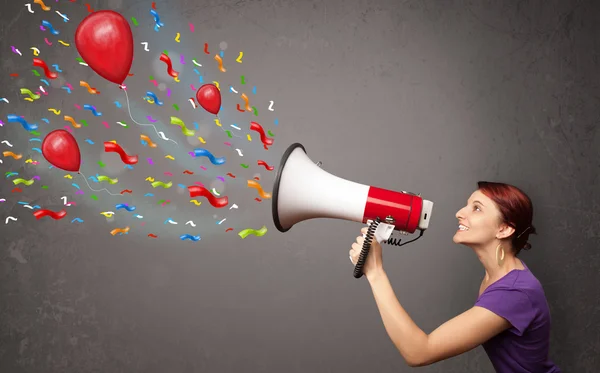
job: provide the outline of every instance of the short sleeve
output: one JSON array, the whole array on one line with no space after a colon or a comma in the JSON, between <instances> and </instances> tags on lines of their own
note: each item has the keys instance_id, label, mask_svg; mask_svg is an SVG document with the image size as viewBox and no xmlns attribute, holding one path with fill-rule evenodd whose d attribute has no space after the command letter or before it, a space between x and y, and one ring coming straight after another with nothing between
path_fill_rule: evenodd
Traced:
<instances>
[{"instance_id":1,"label":"short sleeve","mask_svg":"<svg viewBox=\"0 0 600 373\"><path fill-rule=\"evenodd\" d=\"M499 289L490 289L482 294L474 305L487 309L510 322L513 327L518 331L517 335L521 336L533 321L535 317L536 313L532 303L527 294L517 289L497 288Z\"/></svg>"}]
</instances>

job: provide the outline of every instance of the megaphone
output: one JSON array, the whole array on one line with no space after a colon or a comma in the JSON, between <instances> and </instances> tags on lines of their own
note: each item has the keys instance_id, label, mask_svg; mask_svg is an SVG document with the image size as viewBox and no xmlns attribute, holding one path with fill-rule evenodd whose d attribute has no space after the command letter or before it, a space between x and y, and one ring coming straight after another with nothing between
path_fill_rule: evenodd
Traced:
<instances>
[{"instance_id":1,"label":"megaphone","mask_svg":"<svg viewBox=\"0 0 600 373\"><path fill-rule=\"evenodd\" d=\"M284 153L277 172L272 195L272 214L275 227L281 232L286 232L299 222L315 218L329 218L349 220L369 225L361 253L354 270L354 277L359 278L363 275L362 268L367 257L373 237L380 243L389 243L399 246L415 241L410 241L400 244L400 240L391 242L390 237L393 231L406 235L420 229L420 235L415 240L421 237L430 224L433 202L425 200L416 194L404 191L398 192L361 184L338 177L327 172L309 158L303 145L294 142Z\"/></svg>"}]
</instances>

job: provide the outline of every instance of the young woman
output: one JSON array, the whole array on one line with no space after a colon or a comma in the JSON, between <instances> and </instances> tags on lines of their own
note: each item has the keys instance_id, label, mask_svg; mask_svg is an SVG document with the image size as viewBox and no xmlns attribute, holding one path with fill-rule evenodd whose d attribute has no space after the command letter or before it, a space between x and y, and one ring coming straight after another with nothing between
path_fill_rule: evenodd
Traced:
<instances>
[{"instance_id":1,"label":"young woman","mask_svg":"<svg viewBox=\"0 0 600 373\"><path fill-rule=\"evenodd\" d=\"M500 373L559 373L559 368L548 358L551 320L548 306L542 286L535 276L517 256L521 249L530 249L531 245L527 241L530 234L535 234L536 230L532 224L533 208L529 197L516 187L504 183L478 182L478 189L470 197L465 206L455 214L459 225L453 238L453 242L470 247L478 257L485 271L477 300L472 308L444 323L428 335L416 325L397 300L383 267L381 246L374 241L362 271L369 282L384 325L390 338L409 366L425 366L469 351L480 345L484 347L496 371ZM362 247L363 237L358 236L349 253L353 264L357 261ZM366 234L366 227L361 232Z\"/></svg>"}]
</instances>

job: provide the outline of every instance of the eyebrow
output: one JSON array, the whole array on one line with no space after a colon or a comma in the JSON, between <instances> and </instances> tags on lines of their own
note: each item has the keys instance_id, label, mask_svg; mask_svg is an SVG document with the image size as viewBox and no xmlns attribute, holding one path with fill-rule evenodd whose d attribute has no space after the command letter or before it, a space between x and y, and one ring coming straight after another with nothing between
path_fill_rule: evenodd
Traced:
<instances>
[{"instance_id":1,"label":"eyebrow","mask_svg":"<svg viewBox=\"0 0 600 373\"><path fill-rule=\"evenodd\" d=\"M477 200L476 200L472 202L474 203L478 203L482 205L482 206L486 206L484 204Z\"/></svg>"}]
</instances>

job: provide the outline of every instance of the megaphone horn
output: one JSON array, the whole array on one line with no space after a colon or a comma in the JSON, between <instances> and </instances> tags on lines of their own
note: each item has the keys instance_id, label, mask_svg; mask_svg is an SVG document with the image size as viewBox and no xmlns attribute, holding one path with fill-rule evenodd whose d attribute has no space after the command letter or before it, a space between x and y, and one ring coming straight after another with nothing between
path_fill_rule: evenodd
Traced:
<instances>
[{"instance_id":1,"label":"megaphone horn","mask_svg":"<svg viewBox=\"0 0 600 373\"><path fill-rule=\"evenodd\" d=\"M343 179L326 172L312 161L307 155L305 148L300 143L294 143L283 154L274 185L272 203L272 213L275 226L281 232L286 232L294 225L305 220L315 218L333 218L365 223L380 218L382 223L393 225L395 230L405 233L412 233L417 229L424 230L428 228L433 202L423 199L418 195L404 191L398 192L361 184Z\"/></svg>"}]
</instances>

